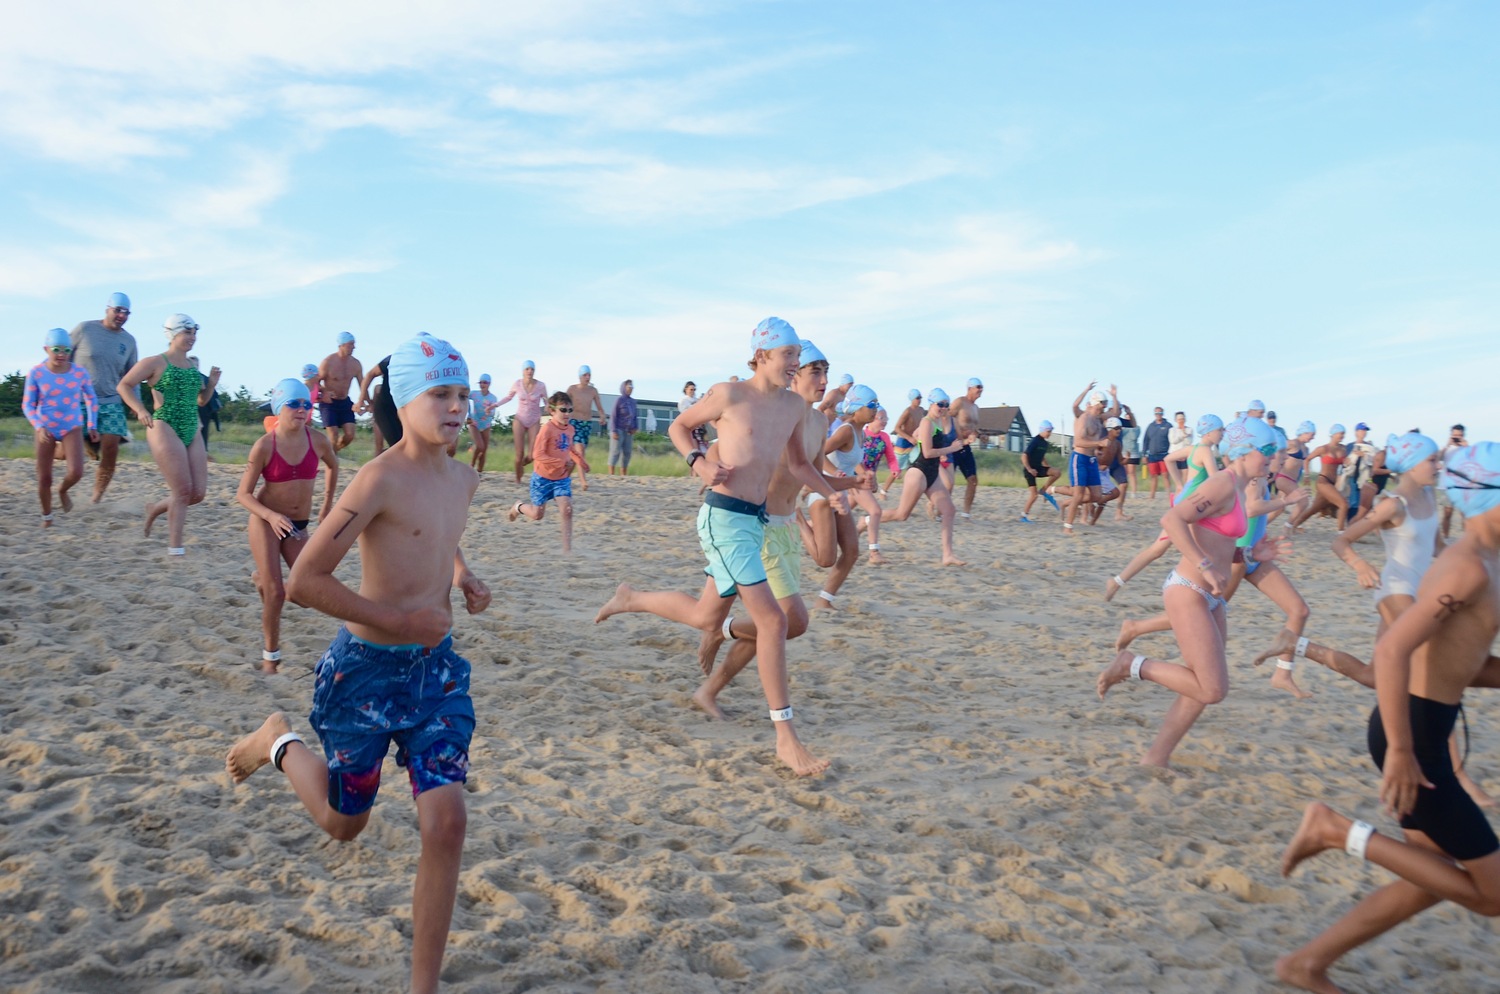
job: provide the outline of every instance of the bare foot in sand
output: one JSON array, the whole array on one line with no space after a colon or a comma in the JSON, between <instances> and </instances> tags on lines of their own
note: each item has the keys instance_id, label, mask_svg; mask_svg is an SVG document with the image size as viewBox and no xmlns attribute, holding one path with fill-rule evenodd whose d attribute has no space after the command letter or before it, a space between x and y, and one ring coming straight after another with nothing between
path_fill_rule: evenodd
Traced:
<instances>
[{"instance_id":1,"label":"bare foot in sand","mask_svg":"<svg viewBox=\"0 0 1500 994\"><path fill-rule=\"evenodd\" d=\"M1278 958L1275 965L1275 974L1278 980L1284 984L1320 994L1343 994L1342 990L1330 981L1324 969L1306 961L1299 952Z\"/></svg>"},{"instance_id":2,"label":"bare foot in sand","mask_svg":"<svg viewBox=\"0 0 1500 994\"><path fill-rule=\"evenodd\" d=\"M54 523L50 515L42 516L41 527L44 529L50 529Z\"/></svg>"},{"instance_id":3,"label":"bare foot in sand","mask_svg":"<svg viewBox=\"0 0 1500 994\"><path fill-rule=\"evenodd\" d=\"M871 550L868 555L867 560L870 565L883 565L888 563L888 560L881 554L879 550Z\"/></svg>"},{"instance_id":4,"label":"bare foot in sand","mask_svg":"<svg viewBox=\"0 0 1500 994\"><path fill-rule=\"evenodd\" d=\"M270 762L269 750L280 736L290 731L290 726L284 714L279 711L270 715L259 729L242 738L232 746L226 756L226 770L236 784L247 779L260 768Z\"/></svg>"},{"instance_id":5,"label":"bare foot in sand","mask_svg":"<svg viewBox=\"0 0 1500 994\"><path fill-rule=\"evenodd\" d=\"M776 756L799 777L814 776L827 770L831 765L830 761L817 759L803 746L794 734L787 736L778 735Z\"/></svg>"},{"instance_id":6,"label":"bare foot in sand","mask_svg":"<svg viewBox=\"0 0 1500 994\"><path fill-rule=\"evenodd\" d=\"M630 595L634 592L632 587L628 584L622 583L617 588L616 592L606 604L601 607L595 618L595 623L597 624L617 614L626 612Z\"/></svg>"},{"instance_id":7,"label":"bare foot in sand","mask_svg":"<svg viewBox=\"0 0 1500 994\"><path fill-rule=\"evenodd\" d=\"M820 610L834 610L834 604L822 597L813 597L807 607L809 613Z\"/></svg>"},{"instance_id":8,"label":"bare foot in sand","mask_svg":"<svg viewBox=\"0 0 1500 994\"><path fill-rule=\"evenodd\" d=\"M1127 619L1122 621L1114 647L1119 651L1124 651L1134 640L1140 634L1134 621Z\"/></svg>"},{"instance_id":9,"label":"bare foot in sand","mask_svg":"<svg viewBox=\"0 0 1500 994\"><path fill-rule=\"evenodd\" d=\"M942 561L942 566L963 566L967 565L966 561L959 559L955 556L950 555L944 557Z\"/></svg>"},{"instance_id":10,"label":"bare foot in sand","mask_svg":"<svg viewBox=\"0 0 1500 994\"><path fill-rule=\"evenodd\" d=\"M692 696L693 703L715 720L726 720L726 715L716 703L716 696L706 684L699 687Z\"/></svg>"},{"instance_id":11,"label":"bare foot in sand","mask_svg":"<svg viewBox=\"0 0 1500 994\"><path fill-rule=\"evenodd\" d=\"M1341 817L1321 802L1312 802L1305 809L1303 818L1295 835L1283 852L1280 869L1283 877L1288 877L1301 862L1326 850L1341 845L1348 828L1346 824L1340 825Z\"/></svg>"},{"instance_id":12,"label":"bare foot in sand","mask_svg":"<svg viewBox=\"0 0 1500 994\"><path fill-rule=\"evenodd\" d=\"M1293 677L1292 671L1278 667L1273 670L1270 682L1272 687L1288 692L1298 699L1309 699L1313 694L1298 687Z\"/></svg>"},{"instance_id":13,"label":"bare foot in sand","mask_svg":"<svg viewBox=\"0 0 1500 994\"><path fill-rule=\"evenodd\" d=\"M147 515L144 526L144 536L150 537L154 523L167 509L166 502L158 502L147 508Z\"/></svg>"},{"instance_id":14,"label":"bare foot in sand","mask_svg":"<svg viewBox=\"0 0 1500 994\"><path fill-rule=\"evenodd\" d=\"M726 639L720 628L714 628L701 634L697 657L701 672L706 676L712 672L718 651Z\"/></svg>"},{"instance_id":15,"label":"bare foot in sand","mask_svg":"<svg viewBox=\"0 0 1500 994\"><path fill-rule=\"evenodd\" d=\"M58 492L58 498L61 508L65 512L71 512L73 506L73 502L71 497L67 490L63 489Z\"/></svg>"},{"instance_id":16,"label":"bare foot in sand","mask_svg":"<svg viewBox=\"0 0 1500 994\"><path fill-rule=\"evenodd\" d=\"M512 523L516 521L520 515L520 508L523 502L517 501L510 509L507 513L507 520Z\"/></svg>"},{"instance_id":17,"label":"bare foot in sand","mask_svg":"<svg viewBox=\"0 0 1500 994\"><path fill-rule=\"evenodd\" d=\"M1109 689L1115 685L1130 679L1130 673L1134 655L1127 651L1120 651L1114 660L1098 677L1096 681L1096 690L1100 699L1104 699Z\"/></svg>"},{"instance_id":18,"label":"bare foot in sand","mask_svg":"<svg viewBox=\"0 0 1500 994\"><path fill-rule=\"evenodd\" d=\"M1122 513L1117 513L1115 517L1115 521L1129 521L1133 520L1132 516L1129 516Z\"/></svg>"}]
</instances>

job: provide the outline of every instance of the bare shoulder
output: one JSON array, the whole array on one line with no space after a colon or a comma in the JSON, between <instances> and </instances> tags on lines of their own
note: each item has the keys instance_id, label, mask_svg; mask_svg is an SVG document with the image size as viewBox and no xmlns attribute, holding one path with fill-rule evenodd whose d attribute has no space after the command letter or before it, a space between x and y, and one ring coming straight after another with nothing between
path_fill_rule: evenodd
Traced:
<instances>
[{"instance_id":1,"label":"bare shoulder","mask_svg":"<svg viewBox=\"0 0 1500 994\"><path fill-rule=\"evenodd\" d=\"M318 432L312 432L309 436L311 439L314 449L321 458L331 458L335 455L333 447L331 442L324 433Z\"/></svg>"},{"instance_id":2,"label":"bare shoulder","mask_svg":"<svg viewBox=\"0 0 1500 994\"><path fill-rule=\"evenodd\" d=\"M1486 560L1470 537L1465 535L1436 558L1420 582L1418 593L1418 600L1434 599L1454 612L1475 601L1492 585L1492 578Z\"/></svg>"},{"instance_id":3,"label":"bare shoulder","mask_svg":"<svg viewBox=\"0 0 1500 994\"><path fill-rule=\"evenodd\" d=\"M480 480L480 475L473 467L456 459L449 459L447 470L447 478L463 489L471 498L477 490Z\"/></svg>"}]
</instances>

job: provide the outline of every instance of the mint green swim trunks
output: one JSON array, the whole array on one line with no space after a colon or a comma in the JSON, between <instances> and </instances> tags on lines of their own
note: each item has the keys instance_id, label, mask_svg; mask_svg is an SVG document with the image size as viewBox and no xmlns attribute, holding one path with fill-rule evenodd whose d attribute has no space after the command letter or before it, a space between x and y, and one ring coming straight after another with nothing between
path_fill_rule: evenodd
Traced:
<instances>
[{"instance_id":1,"label":"mint green swim trunks","mask_svg":"<svg viewBox=\"0 0 1500 994\"><path fill-rule=\"evenodd\" d=\"M708 561L704 572L713 578L720 597L734 596L740 586L751 586L768 581L761 554L764 535L765 510L763 504L757 505L709 490L697 518L697 528L701 546Z\"/></svg>"}]
</instances>

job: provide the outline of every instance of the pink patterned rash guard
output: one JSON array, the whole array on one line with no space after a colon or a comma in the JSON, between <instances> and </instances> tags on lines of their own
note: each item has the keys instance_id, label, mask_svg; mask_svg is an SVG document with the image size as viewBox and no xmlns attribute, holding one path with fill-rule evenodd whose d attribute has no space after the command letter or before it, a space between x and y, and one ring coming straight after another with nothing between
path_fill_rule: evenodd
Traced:
<instances>
[{"instance_id":1,"label":"pink patterned rash guard","mask_svg":"<svg viewBox=\"0 0 1500 994\"><path fill-rule=\"evenodd\" d=\"M524 427L531 428L538 424L547 409L547 393L545 385L542 381L533 379L532 384L532 391L528 392L524 387L523 380L514 381L511 391L495 403L496 408L518 397L518 408L514 419Z\"/></svg>"},{"instance_id":2,"label":"pink patterned rash guard","mask_svg":"<svg viewBox=\"0 0 1500 994\"><path fill-rule=\"evenodd\" d=\"M891 473L898 473L898 463L889 434L883 431L876 433L866 433L864 442L862 464L867 470L877 471L880 460L885 459Z\"/></svg>"},{"instance_id":3,"label":"pink patterned rash guard","mask_svg":"<svg viewBox=\"0 0 1500 994\"><path fill-rule=\"evenodd\" d=\"M69 370L54 374L45 363L36 366L26 375L22 408L24 415L34 428L45 431L58 439L75 428L85 426L92 431L97 427L98 401L88 372L80 365L71 362Z\"/></svg>"}]
</instances>

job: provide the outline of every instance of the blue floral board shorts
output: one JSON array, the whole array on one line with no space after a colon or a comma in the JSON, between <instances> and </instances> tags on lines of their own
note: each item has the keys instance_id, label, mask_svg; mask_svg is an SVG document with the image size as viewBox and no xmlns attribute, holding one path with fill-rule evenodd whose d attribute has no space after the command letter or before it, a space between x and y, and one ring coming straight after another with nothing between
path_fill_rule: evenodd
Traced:
<instances>
[{"instance_id":1,"label":"blue floral board shorts","mask_svg":"<svg viewBox=\"0 0 1500 994\"><path fill-rule=\"evenodd\" d=\"M574 440L577 445L586 447L590 441L595 422L590 420L570 419L569 423L575 429Z\"/></svg>"},{"instance_id":2,"label":"blue floral board shorts","mask_svg":"<svg viewBox=\"0 0 1500 994\"><path fill-rule=\"evenodd\" d=\"M476 723L470 694L470 664L453 651L451 635L434 648L415 646L380 646L358 639L342 627L315 667L314 705L308 721L320 739L328 762L328 797L331 806L342 814L357 815L369 810L378 794L382 764L392 742L397 746L396 762L407 770L414 797L435 787L466 782L469 746Z\"/></svg>"},{"instance_id":3,"label":"blue floral board shorts","mask_svg":"<svg viewBox=\"0 0 1500 994\"><path fill-rule=\"evenodd\" d=\"M550 479L533 472L530 480L529 491L530 503L535 507L540 507L548 501L560 497L572 497L571 484L571 476L566 476L557 480Z\"/></svg>"}]
</instances>

